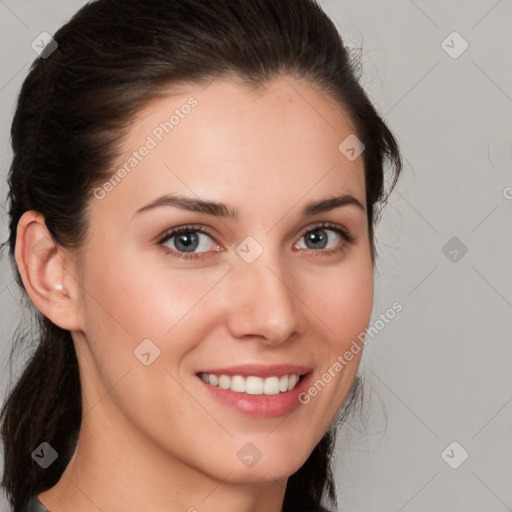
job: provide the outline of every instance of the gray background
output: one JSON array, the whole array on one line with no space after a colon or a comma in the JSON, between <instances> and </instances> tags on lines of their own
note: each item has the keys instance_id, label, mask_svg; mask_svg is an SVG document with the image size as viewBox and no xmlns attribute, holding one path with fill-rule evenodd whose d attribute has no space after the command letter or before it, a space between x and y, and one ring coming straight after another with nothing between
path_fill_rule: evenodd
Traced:
<instances>
[{"instance_id":1,"label":"gray background","mask_svg":"<svg viewBox=\"0 0 512 512\"><path fill-rule=\"evenodd\" d=\"M367 384L365 416L353 419L338 435L337 482L340 510L347 512L426 512L437 511L496 512L512 510L512 242L511 231L512 191L512 155L512 2L508 0L451 1L401 0L372 1L325 0L320 3L334 20L349 47L362 48L363 86L399 140L405 163L403 174L388 203L376 233L378 254L374 314L371 324L397 300L404 310L368 341L361 369ZM6 192L5 178L10 162L9 130L16 96L35 54L29 45L43 30L53 34L85 1L74 0L30 1L0 0L0 149L1 241L7 240ZM0 385L2 398L9 380L7 358L13 332L19 317L18 292L5 254L0 261L1 357ZM6 501L1 501L0 510L7 510ZM468 48L458 56L466 40ZM469 456L461 465L464 450Z\"/></svg>"}]
</instances>

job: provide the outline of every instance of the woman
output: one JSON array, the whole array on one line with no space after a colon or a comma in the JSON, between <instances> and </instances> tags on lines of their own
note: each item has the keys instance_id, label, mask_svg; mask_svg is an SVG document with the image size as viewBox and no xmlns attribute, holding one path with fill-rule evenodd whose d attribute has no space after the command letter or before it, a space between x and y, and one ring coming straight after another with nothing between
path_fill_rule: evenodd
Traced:
<instances>
[{"instance_id":1,"label":"woman","mask_svg":"<svg viewBox=\"0 0 512 512\"><path fill-rule=\"evenodd\" d=\"M392 163L392 190L399 176L401 161L397 143L358 83L347 52L332 22L312 0L219 0L211 3L197 0L99 0L86 5L54 35L55 41L36 61L22 87L12 127L13 161L9 175L10 225L9 246L19 284L35 307L40 329L37 349L6 401L1 415L5 457L3 484L15 511L219 510L268 511L326 510L336 504L330 464L336 425L358 400L362 334L369 323L373 301L374 227L379 203L385 202L384 163Z\"/></svg>"}]
</instances>

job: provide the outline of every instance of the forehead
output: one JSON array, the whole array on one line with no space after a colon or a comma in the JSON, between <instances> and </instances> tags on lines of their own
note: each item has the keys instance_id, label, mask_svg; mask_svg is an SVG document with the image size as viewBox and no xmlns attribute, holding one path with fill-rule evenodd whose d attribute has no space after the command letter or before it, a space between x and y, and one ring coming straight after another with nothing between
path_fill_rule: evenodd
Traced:
<instances>
[{"instance_id":1,"label":"forehead","mask_svg":"<svg viewBox=\"0 0 512 512\"><path fill-rule=\"evenodd\" d=\"M355 134L353 124L341 105L307 83L281 77L256 89L226 80L216 80L207 85L193 85L175 90L151 103L132 120L131 127L120 148L120 156L110 171L118 174L103 203L113 202L126 216L157 194L179 192L195 197L213 198L234 205L241 211L245 209L265 209L266 205L312 199L349 192L365 205L364 168L362 156L354 160L348 159L340 149L342 142Z\"/></svg>"}]
</instances>

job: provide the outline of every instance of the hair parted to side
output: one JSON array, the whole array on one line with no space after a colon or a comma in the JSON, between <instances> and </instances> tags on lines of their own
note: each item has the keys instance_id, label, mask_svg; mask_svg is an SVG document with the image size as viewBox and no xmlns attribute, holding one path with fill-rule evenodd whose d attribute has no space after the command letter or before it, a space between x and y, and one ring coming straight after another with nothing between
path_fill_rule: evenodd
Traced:
<instances>
[{"instance_id":1,"label":"hair parted to side","mask_svg":"<svg viewBox=\"0 0 512 512\"><path fill-rule=\"evenodd\" d=\"M363 153L371 253L375 262L374 234L377 206L386 202L384 167L389 162L393 172L389 193L394 187L403 166L396 140L372 105L357 79L355 66L333 23L314 0L111 0L97 0L84 6L54 35L59 47L46 58L37 57L23 83L11 129L13 158L8 177L10 226L9 251L18 285L28 299L14 259L17 225L24 211L36 210L44 216L49 233L60 246L79 250L88 231L87 207L95 187L110 177L119 146L135 115L149 103L182 84L205 84L218 77L234 77L255 88L279 76L296 77L320 88L341 104L349 114L365 149ZM79 368L70 332L57 327L28 301L38 325L37 345L26 367L8 395L0 415L5 460L2 486L15 511L20 511L29 498L57 484L74 452L80 430L82 407ZM320 507L322 500L335 504L335 488L330 465L335 436L334 423L300 469L288 480L283 511L297 511ZM45 440L60 454L51 466L43 470L30 456L34 449ZM341 423L357 404L361 383L358 376L337 418ZM13 347L27 341L19 327Z\"/></svg>"}]
</instances>

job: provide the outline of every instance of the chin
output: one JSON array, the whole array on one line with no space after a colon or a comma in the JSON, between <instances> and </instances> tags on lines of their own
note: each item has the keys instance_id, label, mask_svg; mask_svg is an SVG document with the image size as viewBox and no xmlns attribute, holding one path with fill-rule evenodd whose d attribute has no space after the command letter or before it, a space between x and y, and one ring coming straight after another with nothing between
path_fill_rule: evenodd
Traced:
<instances>
[{"instance_id":1,"label":"chin","mask_svg":"<svg viewBox=\"0 0 512 512\"><path fill-rule=\"evenodd\" d=\"M300 469L306 461L311 452L300 454L296 453L290 454L282 454L276 451L266 457L263 454L260 459L252 462L247 461L239 463L235 469L231 468L232 472L229 478L230 481L239 483L248 482L274 482L277 480L286 480Z\"/></svg>"}]
</instances>

